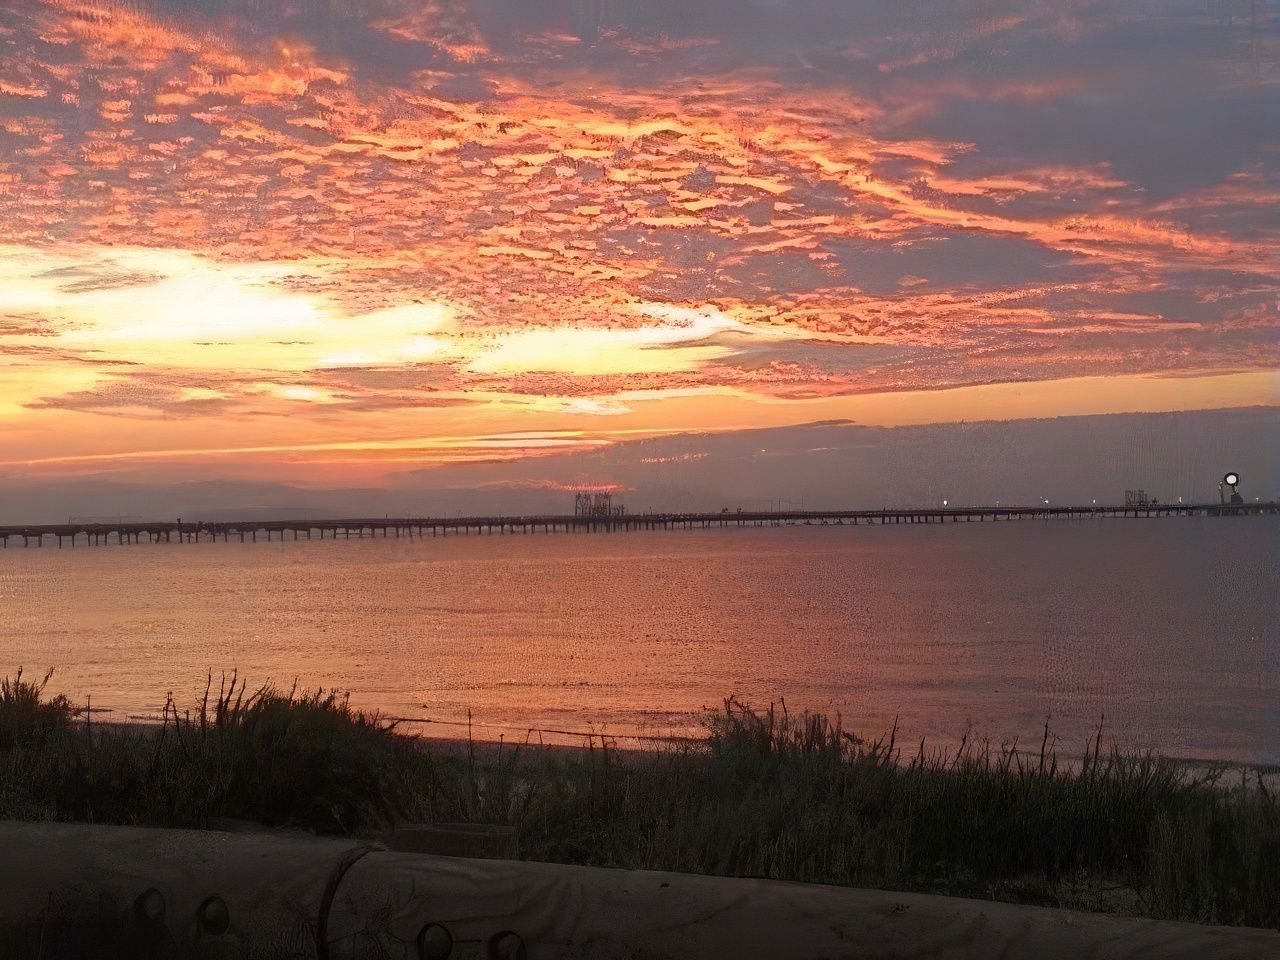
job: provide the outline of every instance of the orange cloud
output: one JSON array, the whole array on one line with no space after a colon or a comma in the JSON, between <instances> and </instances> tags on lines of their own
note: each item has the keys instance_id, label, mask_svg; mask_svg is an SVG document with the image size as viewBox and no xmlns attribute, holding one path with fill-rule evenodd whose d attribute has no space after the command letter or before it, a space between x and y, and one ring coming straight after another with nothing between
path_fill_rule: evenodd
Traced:
<instances>
[{"instance_id":1,"label":"orange cloud","mask_svg":"<svg viewBox=\"0 0 1280 960\"><path fill-rule=\"evenodd\" d=\"M715 397L760 404L838 402L874 395L1101 376L1273 368L1280 363L1274 233L1250 213L1280 196L1270 169L1256 163L1196 191L1153 200L1109 165L986 155L975 140L894 134L904 94L1044 104L1088 88L1090 77L923 78L912 71L957 59L971 44L1027 28L1024 17L994 17L948 43L877 61L891 94L809 68L728 65L698 74L699 58L728 55L715 37L652 36L604 23L571 38L566 24L526 23L500 43L461 0L377 4L358 36L385 44L374 63L324 39L241 20L162 16L144 5L95 0L36 0L2 13L8 44L0 64L0 220L6 227L0 314L0 422L22 443L48 429L86 456L190 449L170 424L217 424L219 457L280 450L297 457L432 458L423 445L342 447L335 438L345 417L393 440L425 420L435 436L517 432L522 423L629 421L658 401L708 427L731 425ZM544 454L544 443L429 446L447 457ZM110 451L96 451L98 429L116 438ZM673 428L662 416L634 429Z\"/></svg>"}]
</instances>

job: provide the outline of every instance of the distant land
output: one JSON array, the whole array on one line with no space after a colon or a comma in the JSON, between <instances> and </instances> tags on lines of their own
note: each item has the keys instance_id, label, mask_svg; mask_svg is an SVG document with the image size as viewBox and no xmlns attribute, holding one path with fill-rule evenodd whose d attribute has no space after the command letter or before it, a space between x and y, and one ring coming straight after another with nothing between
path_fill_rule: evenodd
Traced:
<instances>
[{"instance_id":1,"label":"distant land","mask_svg":"<svg viewBox=\"0 0 1280 960\"><path fill-rule=\"evenodd\" d=\"M405 470L383 487L325 487L231 480L154 484L142 470L57 478L13 472L0 476L0 523L62 523L71 517L134 517L152 519L299 519L340 516L571 513L573 489L609 487L630 510L692 510L907 506L919 504L1030 503L1046 497L1056 503L1122 502L1125 489L1140 488L1163 500L1214 500L1217 479L1228 469L1240 472L1247 500L1280 498L1280 407L1229 410L1095 416L896 427L868 427L845 421L705 434L691 433L621 443L595 450L520 459Z\"/></svg>"}]
</instances>

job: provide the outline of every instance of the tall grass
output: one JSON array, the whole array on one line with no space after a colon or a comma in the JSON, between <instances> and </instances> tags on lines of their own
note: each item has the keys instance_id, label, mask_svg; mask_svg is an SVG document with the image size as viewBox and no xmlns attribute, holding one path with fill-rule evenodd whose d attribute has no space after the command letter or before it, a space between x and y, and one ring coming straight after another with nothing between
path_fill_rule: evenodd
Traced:
<instances>
[{"instance_id":1,"label":"tall grass","mask_svg":"<svg viewBox=\"0 0 1280 960\"><path fill-rule=\"evenodd\" d=\"M59 695L45 700L44 693L53 671L49 671L40 681L25 680L20 667L14 677L0 678L0 750L10 750L19 744L39 746L51 736L65 730L72 712L71 705L65 696Z\"/></svg>"},{"instance_id":2,"label":"tall grass","mask_svg":"<svg viewBox=\"0 0 1280 960\"><path fill-rule=\"evenodd\" d=\"M642 763L602 757L598 764L608 775L559 776L523 825L522 849L532 856L606 864L984 896L1219 922L1280 926L1280 807L1259 779L1227 790L1215 770L1199 774L1154 755L1103 751L1100 734L1084 758L1060 764L1046 732L1040 751L1027 755L1011 747L966 742L956 751L929 751L923 743L905 756L892 734L864 743L821 715L790 716L773 708L757 713L731 700L712 723L706 748L667 755Z\"/></svg>"},{"instance_id":3,"label":"tall grass","mask_svg":"<svg viewBox=\"0 0 1280 960\"><path fill-rule=\"evenodd\" d=\"M0 815L200 827L214 820L239 819L333 833L368 832L393 821L401 812L417 812L416 792L433 784L433 762L411 739L394 735L394 724L351 708L345 696L321 690L281 692L268 685L252 691L233 673L214 690L211 676L196 708L181 712L170 694L164 707L162 721L154 730L75 723L64 697L31 707L43 689L20 678L0 688L0 736L0 761Z\"/></svg>"},{"instance_id":4,"label":"tall grass","mask_svg":"<svg viewBox=\"0 0 1280 960\"><path fill-rule=\"evenodd\" d=\"M951 751L899 745L895 731L865 742L825 716L752 709L732 699L709 721L706 740L661 750L622 753L602 743L568 751L468 744L463 751L437 752L382 719L356 711L336 693L247 689L234 675L185 713L170 699L155 730L123 730L77 722L65 699L44 697L44 685L17 678L0 686L0 816L203 827L236 818L334 833L378 835L396 820L477 821L515 825L523 856L550 861L808 881L966 895L1219 923L1280 927L1280 804L1259 776L1246 773L1228 783L1221 770L1199 771L1153 754L1104 749L1101 730L1081 757L1060 760L1048 729L1034 751L967 740Z\"/></svg>"}]
</instances>

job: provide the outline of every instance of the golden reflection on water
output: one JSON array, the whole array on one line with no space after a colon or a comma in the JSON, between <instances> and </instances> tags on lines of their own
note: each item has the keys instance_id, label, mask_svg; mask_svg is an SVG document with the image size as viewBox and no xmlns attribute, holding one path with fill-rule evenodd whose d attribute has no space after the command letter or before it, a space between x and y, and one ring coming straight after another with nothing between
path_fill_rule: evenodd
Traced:
<instances>
[{"instance_id":1,"label":"golden reflection on water","mask_svg":"<svg viewBox=\"0 0 1280 960\"><path fill-rule=\"evenodd\" d=\"M513 536L14 550L0 556L0 670L57 668L53 687L123 715L156 713L170 689L180 701L193 702L208 671L237 669L250 680L350 689L355 703L402 715L463 722L472 710L478 736L520 738L530 726L615 733L686 733L698 728L697 712L732 693L760 705L782 696L790 708L841 712L847 728L875 736L900 718L902 738L955 741L970 728L980 737L1036 739L1047 716L1065 751L1079 747L1101 718L1120 743L1198 757L1280 761L1280 533L1274 521L1175 520L1016 523L927 528L798 528L602 535ZM439 725L426 732L452 737L463 728Z\"/></svg>"}]
</instances>

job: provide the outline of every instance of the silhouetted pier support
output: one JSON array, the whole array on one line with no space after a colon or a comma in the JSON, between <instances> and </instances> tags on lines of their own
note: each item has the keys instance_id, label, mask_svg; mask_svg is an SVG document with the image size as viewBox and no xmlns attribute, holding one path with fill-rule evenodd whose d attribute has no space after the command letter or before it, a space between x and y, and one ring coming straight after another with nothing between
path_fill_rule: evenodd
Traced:
<instances>
[{"instance_id":1,"label":"silhouetted pier support","mask_svg":"<svg viewBox=\"0 0 1280 960\"><path fill-rule=\"evenodd\" d=\"M24 547L44 547L46 538L62 547L74 547L82 536L86 545L173 544L258 541L261 533L268 542L305 539L350 539L402 537L417 538L457 535L530 535L538 533L602 533L662 530L714 529L796 525L841 526L975 522L1129 519L1176 517L1256 517L1280 515L1280 502L1246 504L1152 504L1117 506L990 506L861 510L621 514L617 515L350 519L306 521L260 521L192 523L158 522L0 526L0 544L5 548L20 537Z\"/></svg>"}]
</instances>

